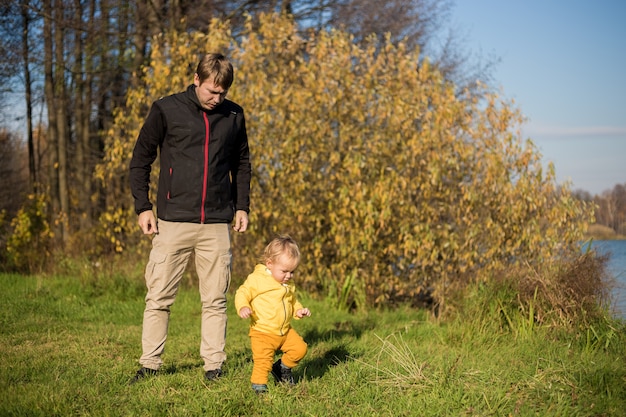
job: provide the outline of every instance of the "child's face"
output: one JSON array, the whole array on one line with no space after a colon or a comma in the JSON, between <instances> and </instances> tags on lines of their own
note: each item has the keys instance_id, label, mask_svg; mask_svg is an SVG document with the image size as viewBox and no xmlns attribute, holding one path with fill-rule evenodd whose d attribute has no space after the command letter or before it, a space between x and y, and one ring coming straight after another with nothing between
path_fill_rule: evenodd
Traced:
<instances>
[{"instance_id":1,"label":"child's face","mask_svg":"<svg viewBox=\"0 0 626 417\"><path fill-rule=\"evenodd\" d=\"M268 260L266 266L271 273L272 277L278 282L282 284L288 282L293 276L294 271L298 265L298 261L286 255L283 254L278 256L277 260Z\"/></svg>"}]
</instances>

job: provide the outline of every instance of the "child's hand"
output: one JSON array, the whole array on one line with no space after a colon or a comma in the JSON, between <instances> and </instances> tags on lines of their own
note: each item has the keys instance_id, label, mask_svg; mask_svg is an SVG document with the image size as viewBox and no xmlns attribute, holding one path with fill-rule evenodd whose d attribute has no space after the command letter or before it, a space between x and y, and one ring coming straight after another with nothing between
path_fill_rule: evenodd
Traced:
<instances>
[{"instance_id":1,"label":"child's hand","mask_svg":"<svg viewBox=\"0 0 626 417\"><path fill-rule=\"evenodd\" d=\"M307 317L311 316L311 313L309 309L307 308L303 308L298 310L297 310L295 314L297 318L301 318L305 316Z\"/></svg>"},{"instance_id":2,"label":"child's hand","mask_svg":"<svg viewBox=\"0 0 626 417\"><path fill-rule=\"evenodd\" d=\"M250 317L252 313L252 310L248 307L242 307L239 311L239 313L238 313L241 318L246 319Z\"/></svg>"}]
</instances>

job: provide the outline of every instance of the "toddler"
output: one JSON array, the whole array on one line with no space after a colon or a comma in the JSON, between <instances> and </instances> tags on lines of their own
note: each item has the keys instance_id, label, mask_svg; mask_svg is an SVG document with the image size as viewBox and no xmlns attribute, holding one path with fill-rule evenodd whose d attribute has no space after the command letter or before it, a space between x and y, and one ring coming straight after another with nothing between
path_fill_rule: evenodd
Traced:
<instances>
[{"instance_id":1,"label":"toddler","mask_svg":"<svg viewBox=\"0 0 626 417\"><path fill-rule=\"evenodd\" d=\"M295 384L291 369L297 365L307 352L307 344L303 339L290 325L292 318L298 319L312 315L308 308L303 307L296 297L294 284L291 280L300 260L300 253L297 243L290 236L284 235L272 240L264 250L262 263L256 265L254 270L236 292L235 305L239 316L244 319L251 318L249 334L254 363L251 380L253 390L259 394L267 391L268 373L272 373L276 381L291 385ZM275 353L279 350L283 352L282 357L272 364Z\"/></svg>"}]
</instances>

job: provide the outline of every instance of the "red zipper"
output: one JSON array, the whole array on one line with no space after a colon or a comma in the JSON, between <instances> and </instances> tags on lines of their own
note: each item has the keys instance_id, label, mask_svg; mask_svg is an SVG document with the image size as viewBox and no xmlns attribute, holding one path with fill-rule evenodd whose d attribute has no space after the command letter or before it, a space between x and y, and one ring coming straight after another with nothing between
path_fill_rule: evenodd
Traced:
<instances>
[{"instance_id":1,"label":"red zipper","mask_svg":"<svg viewBox=\"0 0 626 417\"><path fill-rule=\"evenodd\" d=\"M203 187L202 196L201 215L201 219L200 223L203 224L205 221L205 206L207 189L208 175L209 144L210 128L209 121L207 115L203 111L203 115L205 123L205 133L204 156L204 168Z\"/></svg>"},{"instance_id":2,"label":"red zipper","mask_svg":"<svg viewBox=\"0 0 626 417\"><path fill-rule=\"evenodd\" d=\"M168 201L171 197L171 189L172 177L173 171L172 167L169 168L170 186L170 190L168 190L166 198L167 198Z\"/></svg>"}]
</instances>

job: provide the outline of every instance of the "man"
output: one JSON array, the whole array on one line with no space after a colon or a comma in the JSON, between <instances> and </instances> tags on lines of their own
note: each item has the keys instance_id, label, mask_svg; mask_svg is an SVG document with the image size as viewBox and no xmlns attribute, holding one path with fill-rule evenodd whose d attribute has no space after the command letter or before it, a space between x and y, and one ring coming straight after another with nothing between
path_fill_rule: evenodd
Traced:
<instances>
[{"instance_id":1,"label":"man","mask_svg":"<svg viewBox=\"0 0 626 417\"><path fill-rule=\"evenodd\" d=\"M204 361L205 376L209 381L220 377L226 356L224 351L226 330L226 297L231 275L231 249L229 225L234 220L233 227L236 232L243 232L248 228L249 197L251 173L248 143L243 108L225 98L234 78L234 71L231 63L223 55L211 53L204 56L198 64L193 83L186 91L163 98L154 102L137 139L130 164L130 183L139 225L144 234L153 235L152 248L145 273L147 292L143 322L141 367L133 378L133 382L156 373L163 363L161 358L167 337L170 308L173 303L189 257L194 252L202 305L201 342L200 353ZM151 167L157 156L160 151L160 172L157 195L156 218L148 196Z\"/></svg>"}]
</instances>

